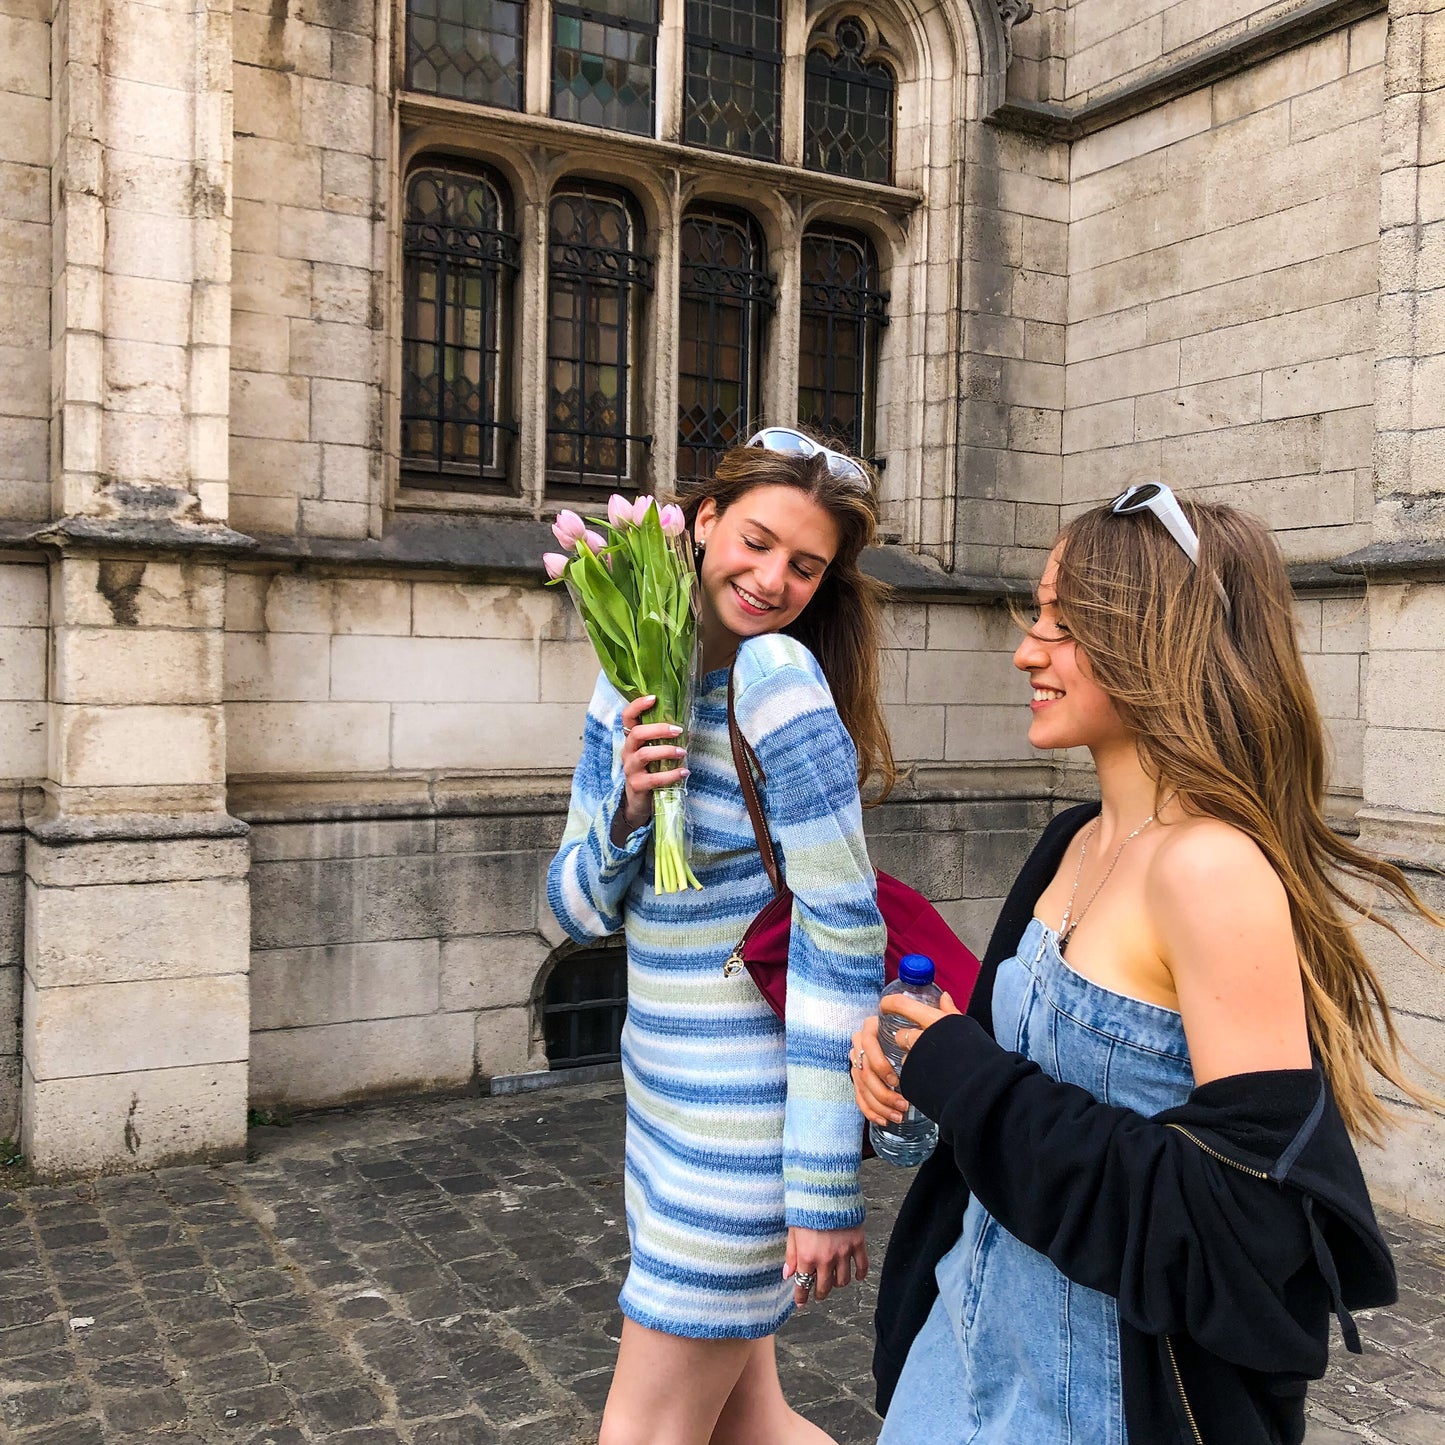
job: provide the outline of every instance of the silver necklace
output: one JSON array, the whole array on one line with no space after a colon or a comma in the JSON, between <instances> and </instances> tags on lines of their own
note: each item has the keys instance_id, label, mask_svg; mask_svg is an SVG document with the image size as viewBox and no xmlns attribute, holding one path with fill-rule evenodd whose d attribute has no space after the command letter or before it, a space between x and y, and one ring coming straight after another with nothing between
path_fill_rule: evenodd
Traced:
<instances>
[{"instance_id":1,"label":"silver necklace","mask_svg":"<svg viewBox=\"0 0 1445 1445\"><path fill-rule=\"evenodd\" d=\"M1059 952L1064 952L1072 934L1097 898L1114 870L1125 847L1155 820L1155 814L1151 814L1121 842L1102 878L1078 914L1074 915L1073 910L1090 839L1099 826L1100 819L1096 817L1084 835L1070 895L1059 927Z\"/></svg>"}]
</instances>

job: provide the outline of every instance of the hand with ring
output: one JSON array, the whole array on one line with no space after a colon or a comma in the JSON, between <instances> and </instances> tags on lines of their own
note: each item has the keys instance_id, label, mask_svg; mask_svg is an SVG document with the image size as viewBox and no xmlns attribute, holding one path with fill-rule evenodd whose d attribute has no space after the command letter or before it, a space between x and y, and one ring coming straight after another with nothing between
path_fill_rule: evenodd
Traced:
<instances>
[{"instance_id":1,"label":"hand with ring","mask_svg":"<svg viewBox=\"0 0 1445 1445\"><path fill-rule=\"evenodd\" d=\"M859 1110L870 1122L881 1125L901 1122L908 1107L907 1101L898 1091L898 1077L878 1041L878 1016L869 1016L853 1038L850 1053L850 1073ZM905 996L889 996L882 1001L882 1010L903 1014L914 1027L900 1031L896 1039L906 1052L917 1040L923 1029L944 1016L960 1012L950 995L944 992L937 1010Z\"/></svg>"},{"instance_id":2,"label":"hand with ring","mask_svg":"<svg viewBox=\"0 0 1445 1445\"><path fill-rule=\"evenodd\" d=\"M793 1283L795 1305L808 1304L810 1296L821 1303L833 1289L845 1287L853 1278L860 1281L867 1275L868 1255L862 1226L853 1229L817 1231L796 1227L789 1228L783 1275Z\"/></svg>"},{"instance_id":3,"label":"hand with ring","mask_svg":"<svg viewBox=\"0 0 1445 1445\"><path fill-rule=\"evenodd\" d=\"M618 812L613 831L613 841L620 844L633 832L647 823L653 812L652 792L679 783L688 776L688 770L680 764L686 751L675 744L684 729L668 723L641 724L640 719L656 702L655 696L644 695L627 704L622 711L623 744L621 758L625 787L623 806ZM649 771L649 765L660 762L679 764L661 771Z\"/></svg>"}]
</instances>

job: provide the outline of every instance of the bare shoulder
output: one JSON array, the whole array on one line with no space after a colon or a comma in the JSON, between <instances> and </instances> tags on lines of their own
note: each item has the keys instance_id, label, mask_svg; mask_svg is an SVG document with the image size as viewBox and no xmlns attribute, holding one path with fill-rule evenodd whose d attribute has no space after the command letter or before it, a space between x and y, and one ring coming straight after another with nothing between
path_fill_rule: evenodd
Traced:
<instances>
[{"instance_id":1,"label":"bare shoulder","mask_svg":"<svg viewBox=\"0 0 1445 1445\"><path fill-rule=\"evenodd\" d=\"M1176 918L1205 921L1225 911L1259 918L1272 915L1288 920L1288 899L1282 883L1262 849L1246 832L1224 821L1210 817L1188 817L1162 830L1151 860L1146 885L1150 902Z\"/></svg>"}]
</instances>

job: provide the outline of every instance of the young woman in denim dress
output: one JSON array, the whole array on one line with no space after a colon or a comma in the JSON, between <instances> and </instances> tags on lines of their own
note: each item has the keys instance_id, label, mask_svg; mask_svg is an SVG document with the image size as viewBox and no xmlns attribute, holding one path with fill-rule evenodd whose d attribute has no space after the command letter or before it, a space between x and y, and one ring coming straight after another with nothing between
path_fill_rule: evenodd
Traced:
<instances>
[{"instance_id":1,"label":"young woman in denim dress","mask_svg":"<svg viewBox=\"0 0 1445 1445\"><path fill-rule=\"evenodd\" d=\"M1297 642L1290 584L1279 552L1263 525L1228 506L1182 504L1153 484L1075 519L1055 544L1037 591L1037 607L1013 661L1031 682L1030 743L1041 749L1088 748L1102 799L1057 818L1007 901L969 1014L888 999L914 1023L900 1092L941 1123L941 1142L901 1212L880 1286L878 1377L886 1418L879 1445L1292 1445L1303 1436L1305 1381L1324 1372L1332 1314L1358 1348L1348 1310L1389 1301L1395 1281L1348 1134L1378 1137L1386 1112L1369 1087L1374 1069L1410 1098L1435 1103L1404 1074L1381 986L1343 914L1369 915L1369 891L1426 914L1402 874L1335 835L1323 816L1326 747ZM870 1021L855 1039L854 1082L861 1110L874 1121L897 1116L904 1104Z\"/></svg>"}]
</instances>

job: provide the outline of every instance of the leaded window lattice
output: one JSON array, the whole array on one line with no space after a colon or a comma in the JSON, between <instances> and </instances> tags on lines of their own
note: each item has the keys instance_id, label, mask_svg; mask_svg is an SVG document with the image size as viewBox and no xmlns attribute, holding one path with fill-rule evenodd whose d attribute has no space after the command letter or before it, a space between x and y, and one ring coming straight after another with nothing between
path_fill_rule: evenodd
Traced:
<instances>
[{"instance_id":1,"label":"leaded window lattice","mask_svg":"<svg viewBox=\"0 0 1445 1445\"><path fill-rule=\"evenodd\" d=\"M407 83L410 89L448 98L517 110L522 108L523 63L526 5L518 0L407 0Z\"/></svg>"},{"instance_id":2,"label":"leaded window lattice","mask_svg":"<svg viewBox=\"0 0 1445 1445\"><path fill-rule=\"evenodd\" d=\"M751 422L759 415L761 346L765 315L774 305L775 282L766 269L765 247L758 223L745 214L721 210L689 212L682 220L679 237L680 253L678 475L682 478L709 478L722 451L745 441Z\"/></svg>"},{"instance_id":3,"label":"leaded window lattice","mask_svg":"<svg viewBox=\"0 0 1445 1445\"><path fill-rule=\"evenodd\" d=\"M633 430L636 323L640 290L651 286L652 262L641 250L641 227L627 196L590 186L555 193L550 204L549 241L547 482L549 490L591 493L637 486L642 452L652 439Z\"/></svg>"},{"instance_id":4,"label":"leaded window lattice","mask_svg":"<svg viewBox=\"0 0 1445 1445\"><path fill-rule=\"evenodd\" d=\"M800 422L821 435L835 439L856 455L869 455L872 448L872 413L880 327L887 324L888 294L881 289L876 251L867 237L839 229L812 229L804 233L801 249L802 294L798 378L798 414Z\"/></svg>"},{"instance_id":5,"label":"leaded window lattice","mask_svg":"<svg viewBox=\"0 0 1445 1445\"><path fill-rule=\"evenodd\" d=\"M864 181L890 183L892 176L896 78L892 69L877 58L863 23L853 17L839 21L831 34L819 37L806 57L804 163L807 168Z\"/></svg>"},{"instance_id":6,"label":"leaded window lattice","mask_svg":"<svg viewBox=\"0 0 1445 1445\"><path fill-rule=\"evenodd\" d=\"M428 487L499 490L507 485L511 445L517 427L509 413L506 357L503 351L512 278L518 263L518 242L510 227L507 198L499 180L487 174L429 167L413 173L408 183L404 241L404 300L401 441L403 482Z\"/></svg>"},{"instance_id":7,"label":"leaded window lattice","mask_svg":"<svg viewBox=\"0 0 1445 1445\"><path fill-rule=\"evenodd\" d=\"M658 10L657 0L598 0L587 6L556 0L553 6L552 114L559 119L646 135L653 134Z\"/></svg>"},{"instance_id":8,"label":"leaded window lattice","mask_svg":"<svg viewBox=\"0 0 1445 1445\"><path fill-rule=\"evenodd\" d=\"M779 0L687 0L685 11L686 31L683 138L687 143L768 160L777 160L782 61Z\"/></svg>"}]
</instances>

